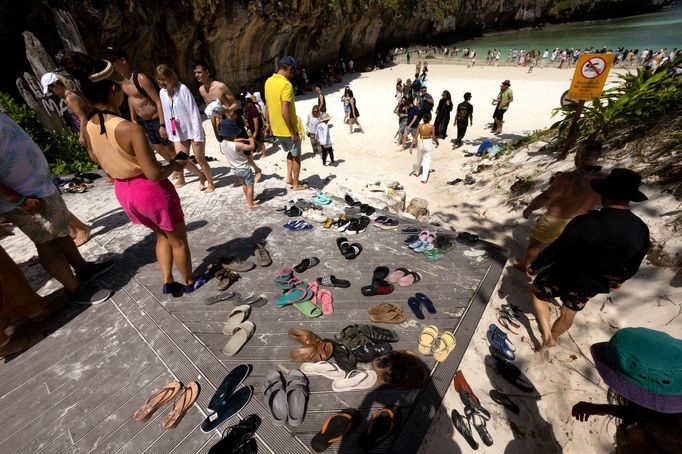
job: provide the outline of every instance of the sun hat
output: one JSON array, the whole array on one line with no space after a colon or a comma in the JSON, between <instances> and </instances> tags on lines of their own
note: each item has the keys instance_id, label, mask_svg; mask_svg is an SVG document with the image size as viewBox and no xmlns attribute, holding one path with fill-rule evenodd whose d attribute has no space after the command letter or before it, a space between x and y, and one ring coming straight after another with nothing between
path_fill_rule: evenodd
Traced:
<instances>
[{"instance_id":1,"label":"sun hat","mask_svg":"<svg viewBox=\"0 0 682 454\"><path fill-rule=\"evenodd\" d=\"M242 127L230 119L224 119L219 125L218 130L219 128L219 134L223 137L235 137L239 135L242 131Z\"/></svg>"},{"instance_id":2,"label":"sun hat","mask_svg":"<svg viewBox=\"0 0 682 454\"><path fill-rule=\"evenodd\" d=\"M643 407L663 413L682 413L682 341L662 332L645 328L625 328L620 330L607 342L596 343L591 346L591 351L597 370L605 383L621 396Z\"/></svg>"},{"instance_id":3,"label":"sun hat","mask_svg":"<svg viewBox=\"0 0 682 454\"><path fill-rule=\"evenodd\" d=\"M58 76L53 72L46 72L41 78L41 85L43 90L43 94L47 95L49 91L49 86L59 80Z\"/></svg>"},{"instance_id":4,"label":"sun hat","mask_svg":"<svg viewBox=\"0 0 682 454\"><path fill-rule=\"evenodd\" d=\"M590 184L593 190L603 196L613 200L627 200L637 202L644 201L648 199L646 195L639 191L639 187L641 183L641 176L637 173L631 170L622 168L617 168L612 170L610 174L605 178L592 180Z\"/></svg>"},{"instance_id":5,"label":"sun hat","mask_svg":"<svg viewBox=\"0 0 682 454\"><path fill-rule=\"evenodd\" d=\"M502 85L511 86L511 84L509 80L506 80L502 82Z\"/></svg>"},{"instance_id":6,"label":"sun hat","mask_svg":"<svg viewBox=\"0 0 682 454\"><path fill-rule=\"evenodd\" d=\"M296 62L294 58L290 56L283 56L279 61L280 64L285 65L296 67Z\"/></svg>"},{"instance_id":7,"label":"sun hat","mask_svg":"<svg viewBox=\"0 0 682 454\"><path fill-rule=\"evenodd\" d=\"M319 120L320 122L329 121L330 119L330 118L329 114L325 112L320 115Z\"/></svg>"}]
</instances>

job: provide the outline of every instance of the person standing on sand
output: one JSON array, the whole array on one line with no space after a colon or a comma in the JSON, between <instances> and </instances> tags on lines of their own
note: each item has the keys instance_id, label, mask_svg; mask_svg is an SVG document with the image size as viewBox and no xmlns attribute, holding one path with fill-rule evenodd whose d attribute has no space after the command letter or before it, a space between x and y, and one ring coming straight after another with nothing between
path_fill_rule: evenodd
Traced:
<instances>
[{"instance_id":1,"label":"person standing on sand","mask_svg":"<svg viewBox=\"0 0 682 454\"><path fill-rule=\"evenodd\" d=\"M327 166L327 157L330 157L330 164L334 165L335 161L333 151L334 153L328 123L331 117L326 113L321 113L315 132L316 138L321 148L321 155L323 166Z\"/></svg>"},{"instance_id":2,"label":"person standing on sand","mask_svg":"<svg viewBox=\"0 0 682 454\"><path fill-rule=\"evenodd\" d=\"M498 135L502 133L502 128L504 121L504 115L508 109L511 102L513 102L513 93L510 87L511 85L509 80L506 80L501 83L500 92L497 98L493 100L492 104L496 106L493 116L495 122L493 132L494 134Z\"/></svg>"},{"instance_id":3,"label":"person standing on sand","mask_svg":"<svg viewBox=\"0 0 682 454\"><path fill-rule=\"evenodd\" d=\"M349 89L348 91L350 112L349 113L349 134L354 132L353 124L358 124L356 125L360 128L360 132L364 134L364 131L358 120L359 116L360 116L359 111L357 108L356 100L354 96L353 91Z\"/></svg>"},{"instance_id":4,"label":"person standing on sand","mask_svg":"<svg viewBox=\"0 0 682 454\"><path fill-rule=\"evenodd\" d=\"M453 109L453 105L450 92L446 90L442 93L442 97L436 109L436 118L434 123L434 127L436 132L436 138L444 140L447 136L447 129L449 125L450 113Z\"/></svg>"},{"instance_id":5,"label":"person standing on sand","mask_svg":"<svg viewBox=\"0 0 682 454\"><path fill-rule=\"evenodd\" d=\"M423 124L417 128L417 136L418 140L417 153L414 158L413 165L413 170L410 174L418 177L421 169L421 182L426 185L430 172L430 168L433 150L433 145L438 146L438 140L435 134L435 127L430 123L432 113L428 112L423 115ZM410 150L410 154L413 154L413 150L415 146L415 141L413 140Z\"/></svg>"},{"instance_id":6,"label":"person standing on sand","mask_svg":"<svg viewBox=\"0 0 682 454\"><path fill-rule=\"evenodd\" d=\"M256 150L254 138L250 135L248 139L236 138L244 132L240 125L229 119L223 119L219 126L219 133L222 139L220 142L220 149L227 159L232 172L241 182L247 205L247 207L253 209L261 206L253 201L255 180L254 175L250 167L248 156Z\"/></svg>"},{"instance_id":7,"label":"person standing on sand","mask_svg":"<svg viewBox=\"0 0 682 454\"><path fill-rule=\"evenodd\" d=\"M314 87L315 92L317 95L317 106L319 110L320 113L326 113L327 110L326 105L326 100L324 95L322 91L322 86L320 83L316 83Z\"/></svg>"},{"instance_id":8,"label":"person standing on sand","mask_svg":"<svg viewBox=\"0 0 682 454\"><path fill-rule=\"evenodd\" d=\"M312 109L311 113L307 116L306 126L307 134L310 139L313 152L314 157L320 149L320 145L317 138L317 125L319 124L320 112L319 108L316 104Z\"/></svg>"},{"instance_id":9,"label":"person standing on sand","mask_svg":"<svg viewBox=\"0 0 682 454\"><path fill-rule=\"evenodd\" d=\"M585 214L599 203L601 196L593 190L590 184L592 180L605 177L600 172L601 167L598 163L602 153L602 143L594 140L586 140L579 143L575 158L575 169L569 172L559 174L553 178L549 188L533 199L523 212L523 217L527 219L535 211L544 206L548 207L547 211L537 219L529 234L529 242L523 260L518 260L515 266L525 273L530 265L538 255L543 244L550 244L559 236L567 224L578 215Z\"/></svg>"},{"instance_id":10,"label":"person standing on sand","mask_svg":"<svg viewBox=\"0 0 682 454\"><path fill-rule=\"evenodd\" d=\"M641 178L639 174L628 169L616 168L606 178L589 181L592 189L601 195L602 207L600 211L591 211L576 217L568 223L559 237L538 255L530 266L529 274L537 274L532 285L532 306L542 337L542 348L555 346L558 337L570 328L577 313L582 310L590 299L599 293L610 293L636 274L651 245L647 225L630 211L630 203L643 201L648 199L639 189ZM550 328L549 300L559 297L563 303L559 317Z\"/></svg>"},{"instance_id":11,"label":"person standing on sand","mask_svg":"<svg viewBox=\"0 0 682 454\"><path fill-rule=\"evenodd\" d=\"M456 147L462 146L462 140L469 125L473 125L473 107L469 101L472 96L470 92L466 92L464 95L464 101L457 106L455 125L457 128L457 137L455 143Z\"/></svg>"},{"instance_id":12,"label":"person standing on sand","mask_svg":"<svg viewBox=\"0 0 682 454\"><path fill-rule=\"evenodd\" d=\"M189 89L180 82L175 72L163 63L157 67L155 73L156 78L161 88L159 94L164 115L170 125L169 138L174 144L176 151L189 154L191 146L199 167L207 181L207 186L199 188L207 194L215 190L211 169L205 157L205 134L203 128L199 109Z\"/></svg>"},{"instance_id":13,"label":"person standing on sand","mask_svg":"<svg viewBox=\"0 0 682 454\"><path fill-rule=\"evenodd\" d=\"M299 181L301 164L301 143L295 106L295 96L293 87L290 81L296 73L296 60L290 56L286 56L279 60L278 69L265 83L265 97L268 108L267 113L272 132L278 143L287 153L287 164L286 183L291 185L294 191L302 190L307 187ZM351 62L349 59L349 72Z\"/></svg>"},{"instance_id":14,"label":"person standing on sand","mask_svg":"<svg viewBox=\"0 0 682 454\"><path fill-rule=\"evenodd\" d=\"M350 110L348 91L350 90L350 86L345 86L343 96L342 94L341 100L344 110L344 123L347 124L349 120Z\"/></svg>"},{"instance_id":15,"label":"person standing on sand","mask_svg":"<svg viewBox=\"0 0 682 454\"><path fill-rule=\"evenodd\" d=\"M406 54L407 65L408 64L410 64L410 54L409 50Z\"/></svg>"},{"instance_id":16,"label":"person standing on sand","mask_svg":"<svg viewBox=\"0 0 682 454\"><path fill-rule=\"evenodd\" d=\"M417 140L417 130L419 115L419 109L414 103L410 103L407 108L406 115L407 113L405 131L401 139L400 148L403 149L407 141L408 136L412 136L412 144L415 144Z\"/></svg>"},{"instance_id":17,"label":"person standing on sand","mask_svg":"<svg viewBox=\"0 0 682 454\"><path fill-rule=\"evenodd\" d=\"M470 52L469 56L470 62L468 66L469 67L474 67L476 62L476 50L474 49L473 48Z\"/></svg>"},{"instance_id":18,"label":"person standing on sand","mask_svg":"<svg viewBox=\"0 0 682 454\"><path fill-rule=\"evenodd\" d=\"M142 126L154 149L159 155L169 162L175 157L176 153L173 143L168 138L168 127L166 123L159 95L159 88L154 81L143 73L132 70L127 53L123 50L109 45L105 52L105 59L111 62L117 72L132 83L121 85L128 99L128 106L132 119ZM189 160L186 168L199 178L200 189L204 187L207 177ZM174 174L177 180L176 186L180 187L185 184L184 172L178 172Z\"/></svg>"}]
</instances>

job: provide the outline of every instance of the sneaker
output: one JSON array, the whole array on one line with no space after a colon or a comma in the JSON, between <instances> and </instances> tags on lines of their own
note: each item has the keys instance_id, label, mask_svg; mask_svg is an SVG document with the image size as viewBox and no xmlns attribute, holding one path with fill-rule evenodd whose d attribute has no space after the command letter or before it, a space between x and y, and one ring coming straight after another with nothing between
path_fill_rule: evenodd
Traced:
<instances>
[{"instance_id":1,"label":"sneaker","mask_svg":"<svg viewBox=\"0 0 682 454\"><path fill-rule=\"evenodd\" d=\"M95 305L108 300L113 294L113 290L95 288L94 286L86 286L82 285L77 288L75 292L67 295L70 302L75 304L90 305Z\"/></svg>"},{"instance_id":2,"label":"sneaker","mask_svg":"<svg viewBox=\"0 0 682 454\"><path fill-rule=\"evenodd\" d=\"M80 272L76 272L75 275L76 279L82 284L85 284L90 282L94 279L109 271L116 265L116 261L112 260L107 260L107 261L96 263L92 263L88 262L86 269Z\"/></svg>"},{"instance_id":3,"label":"sneaker","mask_svg":"<svg viewBox=\"0 0 682 454\"><path fill-rule=\"evenodd\" d=\"M252 262L247 260L243 260L232 257L227 259L221 258L222 265L225 270L239 272L246 272L251 270L256 267L256 264Z\"/></svg>"},{"instance_id":4,"label":"sneaker","mask_svg":"<svg viewBox=\"0 0 682 454\"><path fill-rule=\"evenodd\" d=\"M257 245L254 251L254 255L257 261L259 267L266 267L272 264L272 260L269 254L264 245Z\"/></svg>"}]
</instances>

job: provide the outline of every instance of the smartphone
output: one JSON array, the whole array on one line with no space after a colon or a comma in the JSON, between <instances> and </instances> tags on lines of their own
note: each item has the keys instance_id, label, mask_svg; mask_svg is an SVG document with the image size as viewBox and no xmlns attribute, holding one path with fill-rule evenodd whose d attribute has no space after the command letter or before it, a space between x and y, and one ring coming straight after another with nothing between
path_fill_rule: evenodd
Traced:
<instances>
[{"instance_id":1,"label":"smartphone","mask_svg":"<svg viewBox=\"0 0 682 454\"><path fill-rule=\"evenodd\" d=\"M184 161L188 160L189 159L189 155L182 151L177 153L173 160Z\"/></svg>"}]
</instances>

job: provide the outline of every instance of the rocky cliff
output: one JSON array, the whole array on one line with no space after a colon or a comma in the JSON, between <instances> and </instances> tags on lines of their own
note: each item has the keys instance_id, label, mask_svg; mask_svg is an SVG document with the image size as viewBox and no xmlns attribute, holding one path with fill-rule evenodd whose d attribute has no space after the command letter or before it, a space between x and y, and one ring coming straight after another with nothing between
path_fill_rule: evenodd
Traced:
<instances>
[{"instance_id":1,"label":"rocky cliff","mask_svg":"<svg viewBox=\"0 0 682 454\"><path fill-rule=\"evenodd\" d=\"M358 60L372 56L377 49L477 34L485 30L512 28L543 21L558 22L621 16L640 13L659 8L671 0L251 0L25 0L21 2L6 2L0 9L0 37L7 38L11 51L10 76L12 80L27 67L19 35L24 30L30 30L43 42L48 51L55 52L62 47L55 31L53 9L64 9L72 14L89 51L96 55L108 44L114 44L127 50L135 65L149 73L157 63L166 62L177 69L182 80L191 80L192 63L199 58L206 59L215 69L216 78L238 85L258 79L271 72L279 55L290 54L311 68L340 57ZM3 91L7 80L0 81Z\"/></svg>"}]
</instances>

